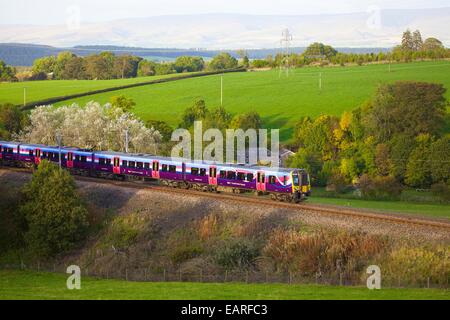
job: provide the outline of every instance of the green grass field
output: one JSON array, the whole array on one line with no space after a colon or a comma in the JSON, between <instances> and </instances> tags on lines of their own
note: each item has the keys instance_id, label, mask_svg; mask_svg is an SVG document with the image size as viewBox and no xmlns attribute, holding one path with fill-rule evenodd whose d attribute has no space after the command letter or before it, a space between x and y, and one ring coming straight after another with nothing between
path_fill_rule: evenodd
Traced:
<instances>
[{"instance_id":1,"label":"green grass field","mask_svg":"<svg viewBox=\"0 0 450 320\"><path fill-rule=\"evenodd\" d=\"M269 128L281 128L281 139L285 141L290 138L293 126L300 117L307 115L313 117L323 114L340 115L347 110L353 110L371 97L379 84L401 80L412 80L442 83L450 89L450 62L446 61L420 62L404 64L393 64L389 74L387 65L373 65L349 67L331 67L327 68L313 67L292 70L289 77L282 75L276 70L228 74L224 74L224 106L232 113L238 113L249 110L256 110L262 115L265 126ZM58 103L60 105L76 102L82 105L89 101L93 100L105 103L114 95L123 94L136 100L135 113L143 119L156 119L166 121L172 125L178 125L182 111L193 103L194 98L202 97L210 108L218 106L220 102L220 76L215 75L200 78L188 79L173 82L126 89L118 91L94 95ZM322 91L319 90L319 73L322 73ZM450 99L450 91L445 94Z\"/></svg>"},{"instance_id":2,"label":"green grass field","mask_svg":"<svg viewBox=\"0 0 450 320\"><path fill-rule=\"evenodd\" d=\"M378 201L354 199L318 197L312 197L308 199L308 203L331 205L347 207L347 208L366 209L376 211L391 213L399 213L412 214L416 215L450 219L450 205L440 204L429 204L409 202L399 201Z\"/></svg>"},{"instance_id":3,"label":"green grass field","mask_svg":"<svg viewBox=\"0 0 450 320\"><path fill-rule=\"evenodd\" d=\"M81 282L81 290L67 290L66 285L67 275L59 274L1 270L0 275L0 299L128 299L173 300L217 300L221 299L256 300L283 299L288 300L321 299L440 299L446 300L450 299L449 291L442 289L390 289L372 290L362 287L349 287L310 285L266 284L216 283L181 283L165 282L161 283L129 282L117 280L101 280L82 277Z\"/></svg>"},{"instance_id":4,"label":"green grass field","mask_svg":"<svg viewBox=\"0 0 450 320\"><path fill-rule=\"evenodd\" d=\"M23 104L24 100L24 88L26 88L26 102L28 103L50 98L82 93L102 89L126 85L150 81L164 78L168 78L181 75L179 74L178 74L123 79L105 80L57 80L35 81L8 83L4 83L0 82L0 104L4 103ZM117 94L110 92L111 96L116 95Z\"/></svg>"}]
</instances>

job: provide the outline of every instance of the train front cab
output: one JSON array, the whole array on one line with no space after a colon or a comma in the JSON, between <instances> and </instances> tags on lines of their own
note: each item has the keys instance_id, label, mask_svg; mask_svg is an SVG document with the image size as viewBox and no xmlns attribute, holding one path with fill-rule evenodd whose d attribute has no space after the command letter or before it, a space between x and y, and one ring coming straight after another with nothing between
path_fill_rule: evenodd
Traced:
<instances>
[{"instance_id":1,"label":"train front cab","mask_svg":"<svg viewBox=\"0 0 450 320\"><path fill-rule=\"evenodd\" d=\"M307 172L303 170L294 170L291 172L292 186L292 190L294 197L295 202L299 202L310 195L311 193L311 188L309 176Z\"/></svg>"}]
</instances>

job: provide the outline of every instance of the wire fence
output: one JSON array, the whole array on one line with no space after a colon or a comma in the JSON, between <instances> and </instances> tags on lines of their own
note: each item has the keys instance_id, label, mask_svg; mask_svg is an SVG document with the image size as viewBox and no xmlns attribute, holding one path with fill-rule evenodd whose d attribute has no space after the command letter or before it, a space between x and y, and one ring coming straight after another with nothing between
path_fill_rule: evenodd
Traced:
<instances>
[{"instance_id":1,"label":"wire fence","mask_svg":"<svg viewBox=\"0 0 450 320\"><path fill-rule=\"evenodd\" d=\"M97 268L89 270L89 267L80 268L82 277L87 277L99 279L111 279L128 281L133 282L183 282L206 283L236 283L259 284L287 284L294 285L296 284L346 286L366 286L366 282L369 275L363 276L348 276L343 273L332 276L314 275L316 276L306 276L300 273L288 272L248 271L242 270L226 270L219 272L212 273L199 269L195 271L188 271L163 269L159 271L155 271L148 268L125 268L112 270L108 269L101 270ZM386 279L381 275L382 288L432 288L449 289L449 279L443 282L442 279L435 279L432 277L418 277L415 279L405 279L401 277ZM37 263L32 265L18 264L13 264L1 265L0 269L15 270L23 270L36 272L67 273L67 266L44 263Z\"/></svg>"}]
</instances>

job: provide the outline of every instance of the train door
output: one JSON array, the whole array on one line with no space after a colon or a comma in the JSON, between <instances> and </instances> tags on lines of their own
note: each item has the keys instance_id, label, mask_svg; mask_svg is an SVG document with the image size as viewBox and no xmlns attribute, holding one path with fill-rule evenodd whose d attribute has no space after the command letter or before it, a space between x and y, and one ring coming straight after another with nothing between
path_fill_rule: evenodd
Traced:
<instances>
[{"instance_id":1,"label":"train door","mask_svg":"<svg viewBox=\"0 0 450 320\"><path fill-rule=\"evenodd\" d=\"M113 172L114 174L118 174L122 173L120 171L120 158L118 157L114 157L113 160Z\"/></svg>"},{"instance_id":2,"label":"train door","mask_svg":"<svg viewBox=\"0 0 450 320\"><path fill-rule=\"evenodd\" d=\"M69 168L73 168L73 154L72 152L68 152L67 154L67 158L66 167Z\"/></svg>"},{"instance_id":3,"label":"train door","mask_svg":"<svg viewBox=\"0 0 450 320\"><path fill-rule=\"evenodd\" d=\"M186 165L183 161L182 166L182 180L185 181L186 179Z\"/></svg>"},{"instance_id":4,"label":"train door","mask_svg":"<svg viewBox=\"0 0 450 320\"><path fill-rule=\"evenodd\" d=\"M212 185L217 185L217 168L215 166L211 166L209 169L209 184Z\"/></svg>"},{"instance_id":5,"label":"train door","mask_svg":"<svg viewBox=\"0 0 450 320\"><path fill-rule=\"evenodd\" d=\"M157 179L161 178L160 177L159 168L159 162L157 161L153 161L152 174L152 178Z\"/></svg>"},{"instance_id":6,"label":"train door","mask_svg":"<svg viewBox=\"0 0 450 320\"><path fill-rule=\"evenodd\" d=\"M35 154L34 161L36 165L40 165L39 164L41 161L41 150L37 148L36 150L35 148Z\"/></svg>"},{"instance_id":7,"label":"train door","mask_svg":"<svg viewBox=\"0 0 450 320\"><path fill-rule=\"evenodd\" d=\"M265 173L260 171L258 172L257 173L257 178L256 187L257 191L266 191L265 177Z\"/></svg>"}]
</instances>

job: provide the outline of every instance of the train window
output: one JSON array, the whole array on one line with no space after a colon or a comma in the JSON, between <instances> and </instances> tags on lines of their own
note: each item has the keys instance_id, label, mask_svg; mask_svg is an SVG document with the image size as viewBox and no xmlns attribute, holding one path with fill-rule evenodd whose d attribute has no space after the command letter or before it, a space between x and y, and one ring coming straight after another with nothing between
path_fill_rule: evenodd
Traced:
<instances>
[{"instance_id":1,"label":"train window","mask_svg":"<svg viewBox=\"0 0 450 320\"><path fill-rule=\"evenodd\" d=\"M29 150L29 156L33 156L33 150Z\"/></svg>"},{"instance_id":2,"label":"train window","mask_svg":"<svg viewBox=\"0 0 450 320\"><path fill-rule=\"evenodd\" d=\"M13 148L9 148L8 151L8 153L12 153L10 154L14 153L14 149Z\"/></svg>"},{"instance_id":3,"label":"train window","mask_svg":"<svg viewBox=\"0 0 450 320\"><path fill-rule=\"evenodd\" d=\"M81 156L81 162L87 162L87 156Z\"/></svg>"},{"instance_id":4,"label":"train window","mask_svg":"<svg viewBox=\"0 0 450 320\"><path fill-rule=\"evenodd\" d=\"M122 162L122 166L125 167L129 166L128 165L128 161L127 160L123 160Z\"/></svg>"},{"instance_id":5,"label":"train window","mask_svg":"<svg viewBox=\"0 0 450 320\"><path fill-rule=\"evenodd\" d=\"M80 156L79 155L75 155L75 161L80 161Z\"/></svg>"},{"instance_id":6,"label":"train window","mask_svg":"<svg viewBox=\"0 0 450 320\"><path fill-rule=\"evenodd\" d=\"M105 159L105 164L109 166L111 165L111 159Z\"/></svg>"},{"instance_id":7,"label":"train window","mask_svg":"<svg viewBox=\"0 0 450 320\"><path fill-rule=\"evenodd\" d=\"M199 169L197 168L193 168L192 166L191 170L191 174L194 175L198 175L199 173Z\"/></svg>"},{"instance_id":8,"label":"train window","mask_svg":"<svg viewBox=\"0 0 450 320\"><path fill-rule=\"evenodd\" d=\"M137 161L136 166L138 169L142 169L143 167L143 163L142 162L138 162Z\"/></svg>"},{"instance_id":9,"label":"train window","mask_svg":"<svg viewBox=\"0 0 450 320\"><path fill-rule=\"evenodd\" d=\"M274 176L269 176L269 183L272 184L276 184L276 177Z\"/></svg>"},{"instance_id":10,"label":"train window","mask_svg":"<svg viewBox=\"0 0 450 320\"><path fill-rule=\"evenodd\" d=\"M232 171L228 171L227 174L227 179L232 180L236 179L236 172Z\"/></svg>"},{"instance_id":11,"label":"train window","mask_svg":"<svg viewBox=\"0 0 450 320\"><path fill-rule=\"evenodd\" d=\"M155 171L159 171L159 163L157 162L153 162L153 170Z\"/></svg>"},{"instance_id":12,"label":"train window","mask_svg":"<svg viewBox=\"0 0 450 320\"><path fill-rule=\"evenodd\" d=\"M226 171L220 171L220 178L225 179L226 177Z\"/></svg>"},{"instance_id":13,"label":"train window","mask_svg":"<svg viewBox=\"0 0 450 320\"><path fill-rule=\"evenodd\" d=\"M105 159L103 158L99 158L99 163L100 165L104 165L105 163Z\"/></svg>"},{"instance_id":14,"label":"train window","mask_svg":"<svg viewBox=\"0 0 450 320\"><path fill-rule=\"evenodd\" d=\"M265 174L263 173L258 173L258 179L257 179L259 183L265 183Z\"/></svg>"},{"instance_id":15,"label":"train window","mask_svg":"<svg viewBox=\"0 0 450 320\"><path fill-rule=\"evenodd\" d=\"M253 181L254 175L252 173L248 173L246 177L246 181L250 182Z\"/></svg>"},{"instance_id":16,"label":"train window","mask_svg":"<svg viewBox=\"0 0 450 320\"><path fill-rule=\"evenodd\" d=\"M237 173L237 180L241 180L241 181L245 180L245 173Z\"/></svg>"},{"instance_id":17,"label":"train window","mask_svg":"<svg viewBox=\"0 0 450 320\"><path fill-rule=\"evenodd\" d=\"M286 185L288 180L288 177L287 176L283 176L283 185Z\"/></svg>"},{"instance_id":18,"label":"train window","mask_svg":"<svg viewBox=\"0 0 450 320\"><path fill-rule=\"evenodd\" d=\"M169 172L175 173L176 171L176 166L174 165L170 165L169 168Z\"/></svg>"},{"instance_id":19,"label":"train window","mask_svg":"<svg viewBox=\"0 0 450 320\"><path fill-rule=\"evenodd\" d=\"M128 163L128 167L134 168L136 165L134 161L129 161Z\"/></svg>"},{"instance_id":20,"label":"train window","mask_svg":"<svg viewBox=\"0 0 450 320\"><path fill-rule=\"evenodd\" d=\"M144 163L144 167L145 169L149 169L150 168L150 164L148 163Z\"/></svg>"},{"instance_id":21,"label":"train window","mask_svg":"<svg viewBox=\"0 0 450 320\"><path fill-rule=\"evenodd\" d=\"M200 176L206 176L206 168L201 168L200 171Z\"/></svg>"},{"instance_id":22,"label":"train window","mask_svg":"<svg viewBox=\"0 0 450 320\"><path fill-rule=\"evenodd\" d=\"M167 172L168 170L168 165L166 164L162 164L162 172Z\"/></svg>"}]
</instances>

